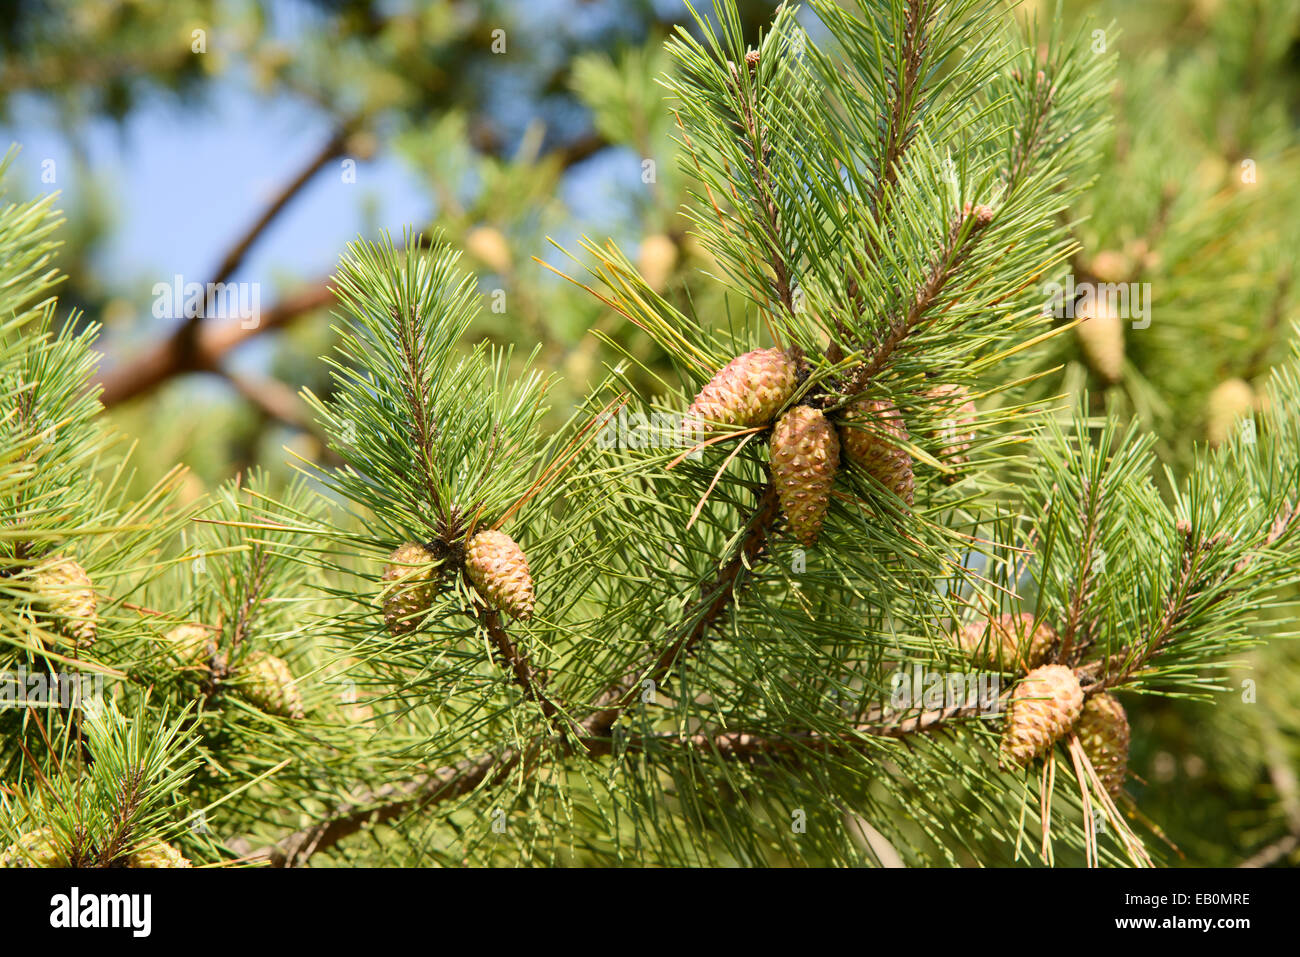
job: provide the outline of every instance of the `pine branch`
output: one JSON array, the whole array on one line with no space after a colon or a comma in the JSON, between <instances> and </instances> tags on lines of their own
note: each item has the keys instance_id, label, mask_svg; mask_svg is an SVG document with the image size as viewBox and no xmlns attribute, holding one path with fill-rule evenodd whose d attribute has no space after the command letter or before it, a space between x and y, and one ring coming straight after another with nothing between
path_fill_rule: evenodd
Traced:
<instances>
[{"instance_id":1,"label":"pine branch","mask_svg":"<svg viewBox=\"0 0 1300 957\"><path fill-rule=\"evenodd\" d=\"M908 0L905 16L900 58L902 62L901 72L891 63L889 72L890 100L888 110L888 121L881 162L869 203L873 219L879 222L884 212L888 191L896 184L899 165L917 130L917 87L928 44L927 27L935 12L928 0ZM867 258L874 258L872 251L868 249Z\"/></svg>"},{"instance_id":2,"label":"pine branch","mask_svg":"<svg viewBox=\"0 0 1300 957\"><path fill-rule=\"evenodd\" d=\"M227 355L249 339L284 326L303 315L334 303L334 295L325 279L308 286L301 292L289 296L272 308L263 312L258 323L252 326L242 319L232 319L222 323L205 322L182 337L180 331L128 363L115 366L99 377L100 401L108 408L149 393L177 375L218 369ZM191 329L187 322L181 329Z\"/></svg>"},{"instance_id":3,"label":"pine branch","mask_svg":"<svg viewBox=\"0 0 1300 957\"><path fill-rule=\"evenodd\" d=\"M414 446L430 508L443 522L449 522L452 517L444 507L437 486L437 473L434 463L434 449L436 422L429 420L427 405L427 385L422 369L424 344L424 328L421 317L394 311L393 318L401 353L403 381L400 386L411 420L411 441Z\"/></svg>"},{"instance_id":4,"label":"pine branch","mask_svg":"<svg viewBox=\"0 0 1300 957\"><path fill-rule=\"evenodd\" d=\"M745 579L743 575L758 560L779 517L779 501L774 486L769 483L763 489L748 524L748 530L735 555L722 566L712 582L701 586L701 597L691 608L686 620L694 619L694 625L679 637L668 643L656 658L648 671L634 671L597 698L597 712L582 723L588 737L603 737L628 707L634 702L644 681L661 682L683 656L690 654L727 609Z\"/></svg>"},{"instance_id":5,"label":"pine branch","mask_svg":"<svg viewBox=\"0 0 1300 957\"><path fill-rule=\"evenodd\" d=\"M475 607L476 619L486 631L501 664L510 672L512 679L523 691L527 698L536 702L547 720L558 734L561 730L558 721L559 712L557 706L543 690L548 682L548 674L534 666L526 653L522 652L509 636L502 623L500 613L495 609Z\"/></svg>"},{"instance_id":6,"label":"pine branch","mask_svg":"<svg viewBox=\"0 0 1300 957\"><path fill-rule=\"evenodd\" d=\"M932 262L928 275L913 296L906 312L895 317L890 323L887 331L876 347L871 358L857 369L846 385L845 392L850 395L859 394L884 367L902 344L927 318L927 313L945 289L947 282L975 249L978 235L992 222L993 212L985 206L976 206L963 210L953 221L945 243Z\"/></svg>"},{"instance_id":7,"label":"pine branch","mask_svg":"<svg viewBox=\"0 0 1300 957\"><path fill-rule=\"evenodd\" d=\"M490 787L503 782L523 758L521 752L511 749L499 755L489 755L441 768L428 776L367 791L339 805L319 823L290 834L271 846L255 849L243 838L232 842L228 846L244 860L252 862L265 861L276 867L301 867L315 854L328 850L344 839L373 824L389 822L432 805L466 795L481 785Z\"/></svg>"}]
</instances>

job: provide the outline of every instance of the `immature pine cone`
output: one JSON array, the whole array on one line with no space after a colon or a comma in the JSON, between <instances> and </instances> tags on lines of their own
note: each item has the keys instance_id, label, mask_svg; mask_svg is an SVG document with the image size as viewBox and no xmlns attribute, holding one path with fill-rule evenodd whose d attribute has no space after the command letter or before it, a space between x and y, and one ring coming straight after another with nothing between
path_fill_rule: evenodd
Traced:
<instances>
[{"instance_id":1,"label":"immature pine cone","mask_svg":"<svg viewBox=\"0 0 1300 957\"><path fill-rule=\"evenodd\" d=\"M1034 615L1027 613L1017 615L1005 614L989 621L983 620L972 622L962 627L956 635L956 643L976 664L1005 669L1028 670L1036 667L1044 661L1057 637L1055 630L1047 622L1040 622L1037 628L1033 628Z\"/></svg>"},{"instance_id":2,"label":"immature pine cone","mask_svg":"<svg viewBox=\"0 0 1300 957\"><path fill-rule=\"evenodd\" d=\"M170 646L172 653L184 664L190 666L206 666L213 651L212 633L207 628L192 624L181 624L164 635L164 639Z\"/></svg>"},{"instance_id":3,"label":"immature pine cone","mask_svg":"<svg viewBox=\"0 0 1300 957\"><path fill-rule=\"evenodd\" d=\"M1125 354L1124 320L1112 311L1106 299L1102 298L1095 301L1075 329L1083 356L1087 364L1105 384L1114 384L1120 381Z\"/></svg>"},{"instance_id":4,"label":"immature pine cone","mask_svg":"<svg viewBox=\"0 0 1300 957\"><path fill-rule=\"evenodd\" d=\"M766 426L793 394L798 384L798 370L795 362L783 351L772 348L753 351L733 359L706 384L687 410L687 422L693 427L704 425L701 420L744 428Z\"/></svg>"},{"instance_id":5,"label":"immature pine cone","mask_svg":"<svg viewBox=\"0 0 1300 957\"><path fill-rule=\"evenodd\" d=\"M435 563L435 556L421 544L407 542L392 552L381 578L387 584L383 599L384 620L389 631L394 635L406 634L416 629L435 599L441 580L441 566Z\"/></svg>"},{"instance_id":6,"label":"immature pine cone","mask_svg":"<svg viewBox=\"0 0 1300 957\"><path fill-rule=\"evenodd\" d=\"M511 265L511 254L507 238L498 230L489 226L479 226L469 231L465 238L465 248L476 258L496 273L501 274L509 272Z\"/></svg>"},{"instance_id":7,"label":"immature pine cone","mask_svg":"<svg viewBox=\"0 0 1300 957\"><path fill-rule=\"evenodd\" d=\"M303 700L292 673L288 666L281 658L262 651L255 651L247 656L240 671L241 689L246 699L266 713L296 719L304 717Z\"/></svg>"},{"instance_id":8,"label":"immature pine cone","mask_svg":"<svg viewBox=\"0 0 1300 957\"><path fill-rule=\"evenodd\" d=\"M480 593L493 605L517 619L526 620L532 616L535 602L533 582L525 554L510 536L500 531L488 530L475 535L467 546L465 565L468 576Z\"/></svg>"},{"instance_id":9,"label":"immature pine cone","mask_svg":"<svg viewBox=\"0 0 1300 957\"><path fill-rule=\"evenodd\" d=\"M867 400L854 403L845 413L839 435L845 457L866 469L881 484L895 492L906 504L911 505L914 499L914 476L912 459L902 446L910 438L896 406L886 400Z\"/></svg>"},{"instance_id":10,"label":"immature pine cone","mask_svg":"<svg viewBox=\"0 0 1300 957\"><path fill-rule=\"evenodd\" d=\"M1113 797L1121 791L1127 775L1127 765L1130 741L1130 727L1123 707L1113 696L1104 693L1091 696L1085 705L1075 730L1083 748L1108 793Z\"/></svg>"},{"instance_id":11,"label":"immature pine cone","mask_svg":"<svg viewBox=\"0 0 1300 957\"><path fill-rule=\"evenodd\" d=\"M126 858L125 866L129 868L151 869L160 868L191 868L191 863L177 849L166 843L159 840L153 841L134 851Z\"/></svg>"},{"instance_id":12,"label":"immature pine cone","mask_svg":"<svg viewBox=\"0 0 1300 957\"><path fill-rule=\"evenodd\" d=\"M936 415L939 422L939 428L936 437L939 441L938 459L951 466L959 466L967 461L967 454L973 442L977 410L968 388L957 384L943 384L929 389L926 396L937 404Z\"/></svg>"},{"instance_id":13,"label":"immature pine cone","mask_svg":"<svg viewBox=\"0 0 1300 957\"><path fill-rule=\"evenodd\" d=\"M1078 719L1083 708L1084 696L1077 678L1071 669L1063 665L1049 664L1034 669L1017 685L1010 702L1001 744L999 765L1003 768L1023 767L1052 748L1056 741L1066 734Z\"/></svg>"},{"instance_id":14,"label":"immature pine cone","mask_svg":"<svg viewBox=\"0 0 1300 957\"><path fill-rule=\"evenodd\" d=\"M62 852L56 847L52 830L47 827L21 834L17 841L0 852L0 868L57 868L66 867L68 863Z\"/></svg>"},{"instance_id":15,"label":"immature pine cone","mask_svg":"<svg viewBox=\"0 0 1300 957\"><path fill-rule=\"evenodd\" d=\"M1256 395L1250 384L1239 378L1232 378L1220 383L1210 394L1207 401L1207 438L1211 446L1217 447L1228 440L1239 420L1252 412L1256 404Z\"/></svg>"},{"instance_id":16,"label":"immature pine cone","mask_svg":"<svg viewBox=\"0 0 1300 957\"><path fill-rule=\"evenodd\" d=\"M657 293L662 292L666 287L678 260L678 248L669 236L662 234L651 234L642 240L637 261L637 269L648 286Z\"/></svg>"},{"instance_id":17,"label":"immature pine cone","mask_svg":"<svg viewBox=\"0 0 1300 957\"><path fill-rule=\"evenodd\" d=\"M774 427L771 438L771 465L772 479L791 534L804 545L812 545L818 536L829 501L831 487L839 464L839 440L833 427L821 411L805 406L798 406L785 414Z\"/></svg>"},{"instance_id":18,"label":"immature pine cone","mask_svg":"<svg viewBox=\"0 0 1300 957\"><path fill-rule=\"evenodd\" d=\"M57 555L36 572L34 579L34 599L38 612L52 620L52 624L61 634L75 641L82 648L88 648L94 643L97 633L97 601L92 582L80 564L72 558Z\"/></svg>"}]
</instances>

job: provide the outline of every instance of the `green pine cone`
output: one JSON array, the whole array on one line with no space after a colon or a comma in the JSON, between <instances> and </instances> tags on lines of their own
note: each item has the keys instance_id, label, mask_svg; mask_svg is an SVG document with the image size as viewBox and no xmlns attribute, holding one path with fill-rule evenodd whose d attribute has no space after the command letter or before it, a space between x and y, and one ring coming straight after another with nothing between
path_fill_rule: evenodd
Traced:
<instances>
[{"instance_id":1,"label":"green pine cone","mask_svg":"<svg viewBox=\"0 0 1300 957\"><path fill-rule=\"evenodd\" d=\"M476 534L467 546L465 565L469 579L490 604L517 619L526 620L532 616L535 602L533 581L525 554L510 536L500 531L488 530Z\"/></svg>"},{"instance_id":2,"label":"green pine cone","mask_svg":"<svg viewBox=\"0 0 1300 957\"><path fill-rule=\"evenodd\" d=\"M818 537L829 502L831 488L839 463L839 440L835 430L822 412L807 406L798 406L785 414L774 427L771 438L771 464L772 480L791 534L804 545L812 545Z\"/></svg>"},{"instance_id":3,"label":"green pine cone","mask_svg":"<svg viewBox=\"0 0 1300 957\"><path fill-rule=\"evenodd\" d=\"M707 422L744 428L766 426L793 394L798 384L798 366L783 350L772 348L752 351L730 361L697 395L686 413L688 426L695 429L703 428Z\"/></svg>"},{"instance_id":4,"label":"green pine cone","mask_svg":"<svg viewBox=\"0 0 1300 957\"><path fill-rule=\"evenodd\" d=\"M1108 793L1113 797L1121 792L1127 776L1127 765L1130 742L1130 726L1122 705L1113 696L1104 693L1092 696L1085 704L1076 729L1083 748Z\"/></svg>"},{"instance_id":5,"label":"green pine cone","mask_svg":"<svg viewBox=\"0 0 1300 957\"><path fill-rule=\"evenodd\" d=\"M280 658L263 651L256 651L249 654L243 663L238 676L241 690L246 699L266 713L296 719L304 717L303 701L294 677L287 664Z\"/></svg>"},{"instance_id":6,"label":"green pine cone","mask_svg":"<svg viewBox=\"0 0 1300 957\"><path fill-rule=\"evenodd\" d=\"M129 868L151 869L160 868L191 868L191 863L177 849L166 843L159 840L155 840L134 851L126 858L125 866Z\"/></svg>"},{"instance_id":7,"label":"green pine cone","mask_svg":"<svg viewBox=\"0 0 1300 957\"><path fill-rule=\"evenodd\" d=\"M22 834L17 841L0 852L0 868L60 868L68 866L68 862L61 851L56 847L52 830L47 828L40 829Z\"/></svg>"},{"instance_id":8,"label":"green pine cone","mask_svg":"<svg viewBox=\"0 0 1300 957\"><path fill-rule=\"evenodd\" d=\"M435 600L442 579L442 568L431 552L422 545L408 542L392 552L381 579L386 583L383 599L383 613L386 626L393 635L405 634L415 630Z\"/></svg>"},{"instance_id":9,"label":"green pine cone","mask_svg":"<svg viewBox=\"0 0 1300 957\"><path fill-rule=\"evenodd\" d=\"M74 641L82 648L91 647L97 636L97 600L91 580L77 560L64 556L55 556L36 571L33 581L33 603L38 613L47 620L61 634Z\"/></svg>"},{"instance_id":10,"label":"green pine cone","mask_svg":"<svg viewBox=\"0 0 1300 957\"><path fill-rule=\"evenodd\" d=\"M886 400L860 400L849 407L843 418L839 436L845 457L867 470L879 483L894 491L908 506L914 502L914 475L912 458L902 446L910 439L898 409Z\"/></svg>"},{"instance_id":11,"label":"green pine cone","mask_svg":"<svg viewBox=\"0 0 1300 957\"><path fill-rule=\"evenodd\" d=\"M1012 695L1001 743L999 765L1003 768L1023 767L1046 752L1073 727L1080 715L1084 704L1083 693L1077 677L1071 669L1063 665L1049 664L1034 669L1017 685Z\"/></svg>"}]
</instances>

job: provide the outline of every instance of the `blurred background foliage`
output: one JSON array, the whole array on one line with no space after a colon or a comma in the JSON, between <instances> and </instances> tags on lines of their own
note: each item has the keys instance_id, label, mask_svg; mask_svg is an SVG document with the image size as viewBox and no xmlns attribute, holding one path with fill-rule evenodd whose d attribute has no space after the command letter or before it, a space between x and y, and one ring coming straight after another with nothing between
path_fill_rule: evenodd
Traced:
<instances>
[{"instance_id":1,"label":"blurred background foliage","mask_svg":"<svg viewBox=\"0 0 1300 957\"><path fill-rule=\"evenodd\" d=\"M63 190L62 304L104 325L102 379L114 426L138 441L139 491L181 462L191 467L183 495L194 502L232 476L260 467L273 490L291 481L290 452L319 461L326 455L297 394L303 387L328 398L331 382L320 357L333 345L327 278L345 241L408 223L464 247L487 307L471 337L541 347L544 364L562 374L551 412L560 422L604 371L610 336L645 366L630 377L647 391L666 364L650 339L533 259L564 269L581 236L611 237L662 295L688 314L725 310L711 262L679 214L688 187L676 164L675 120L662 103L663 39L690 16L678 0L533 0L423 3L356 0L5 0L0 21L0 117L5 139L26 146L15 165L14 195ZM1074 229L1079 249L1055 280L1150 283L1150 326L1113 329L1100 346L1074 329L1027 353L1007 376L1035 373L1041 401L1088 387L1099 405L1136 417L1159 436L1159 452L1173 480L1186 474L1196 443L1216 442L1255 398L1257 385L1292 346L1300 207L1300 4L1287 0L1071 0L1063 6L1068 23L1092 14L1104 29L1094 40L1121 53L1101 166ZM1132 708L1137 803L1192 865L1300 863L1300 648L1263 643L1237 669L1234 689L1213 708L1166 699ZM199 249L211 272L184 280L259 283L261 314L254 328L236 319L179 320L155 315L154 283L172 283L180 248ZM285 174L275 182L231 183L241 163L268 155ZM106 150L127 167L165 170L159 183L124 183L101 163ZM750 41L771 17L773 2L740 3ZM1054 4L1029 1L1015 15L1049 18ZM166 187L188 198L181 209L150 200ZM317 263L295 252L314 246L333 250Z\"/></svg>"}]
</instances>

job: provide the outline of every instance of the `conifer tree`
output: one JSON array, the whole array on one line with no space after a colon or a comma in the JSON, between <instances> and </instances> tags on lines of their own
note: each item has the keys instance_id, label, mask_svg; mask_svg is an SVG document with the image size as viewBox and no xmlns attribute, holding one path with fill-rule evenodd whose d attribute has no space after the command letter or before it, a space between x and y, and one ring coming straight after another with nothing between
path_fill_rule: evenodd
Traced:
<instances>
[{"instance_id":1,"label":"conifer tree","mask_svg":"<svg viewBox=\"0 0 1300 957\"><path fill-rule=\"evenodd\" d=\"M1152 864L1169 853L1129 791L1127 703L1139 695L1203 700L1223 684L1225 663L1261 636L1291 636L1300 515L1300 357L1281 362L1264 387L1267 402L1224 426L1215 447L1191 446L1185 478L1162 475L1151 423L1086 391L1061 398L1053 355L1085 325L1043 314L1042 284L1069 271L1086 191L1097 166L1113 58L1084 30L1019 25L989 0L893 0L886 4L813 3L829 37L813 42L786 6L751 47L729 2L670 41L668 87L693 238L708 255L709 309L665 293L662 264L587 240L563 277L663 350L667 369L638 369L630 348L570 415L549 408L561 378L542 346L525 356L470 335L482 305L460 254L439 236L355 242L332 280L338 303L328 396L305 395L339 465L300 461L303 478L283 494L251 474L191 510L170 504L177 479L130 503L89 382L93 331L55 322L48 199L0 212L0 423L6 431L0 485L0 670L101 676L112 692L68 708L5 709L5 864L154 867L250 860L275 864ZM1128 375L1080 339L1081 356L1114 388Z\"/></svg>"}]
</instances>

